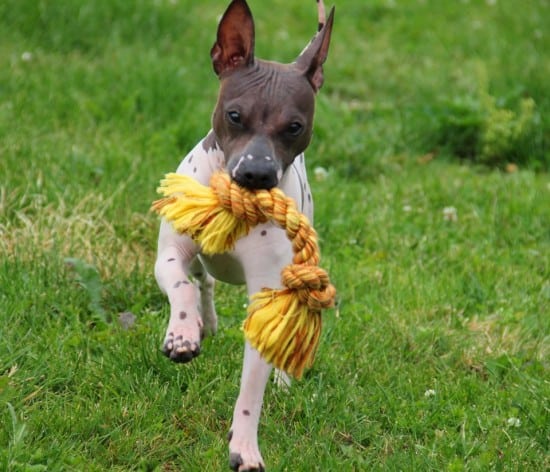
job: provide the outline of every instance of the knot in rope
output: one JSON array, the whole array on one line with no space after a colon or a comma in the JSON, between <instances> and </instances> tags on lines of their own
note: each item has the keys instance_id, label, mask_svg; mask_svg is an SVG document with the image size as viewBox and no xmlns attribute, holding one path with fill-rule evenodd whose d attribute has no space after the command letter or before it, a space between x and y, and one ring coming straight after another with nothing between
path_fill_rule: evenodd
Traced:
<instances>
[{"instance_id":1,"label":"knot in rope","mask_svg":"<svg viewBox=\"0 0 550 472\"><path fill-rule=\"evenodd\" d=\"M281 272L283 285L292 290L296 290L301 302L307 305L310 310L317 311L334 306L335 289L331 284L328 275L326 271L319 267L302 264L293 264L285 267Z\"/></svg>"}]
</instances>

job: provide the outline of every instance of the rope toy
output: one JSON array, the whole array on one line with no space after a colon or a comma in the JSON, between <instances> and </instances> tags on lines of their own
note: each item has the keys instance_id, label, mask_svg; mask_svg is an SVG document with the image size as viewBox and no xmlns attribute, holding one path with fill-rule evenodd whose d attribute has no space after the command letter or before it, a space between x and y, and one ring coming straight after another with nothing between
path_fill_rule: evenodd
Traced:
<instances>
[{"instance_id":1,"label":"rope toy","mask_svg":"<svg viewBox=\"0 0 550 472\"><path fill-rule=\"evenodd\" d=\"M220 172L212 175L209 188L202 185L190 177L173 173L167 174L157 191L165 197L153 202L152 209L171 223L177 232L187 234L200 245L205 254L223 253L232 249L239 238L245 235L257 224L272 221L285 230L294 251L293 263L283 268L281 273L283 289L275 290L265 288L253 295L247 310L249 314L243 325L245 337L267 362L297 378L301 379L304 369L313 365L321 330L321 310L334 306L335 290L326 271L318 267L320 257L316 233L306 216L297 210L294 200L288 197L278 188L251 191L235 184L226 173Z\"/></svg>"}]
</instances>

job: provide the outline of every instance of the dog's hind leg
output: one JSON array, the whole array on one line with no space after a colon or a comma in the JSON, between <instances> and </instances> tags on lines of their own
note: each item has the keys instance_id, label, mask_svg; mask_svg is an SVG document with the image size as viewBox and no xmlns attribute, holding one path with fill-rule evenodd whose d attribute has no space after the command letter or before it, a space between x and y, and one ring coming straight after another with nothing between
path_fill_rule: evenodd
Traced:
<instances>
[{"instance_id":1,"label":"dog's hind leg","mask_svg":"<svg viewBox=\"0 0 550 472\"><path fill-rule=\"evenodd\" d=\"M217 316L214 303L214 292L215 280L207 271L204 267L199 258L195 258L191 265L191 273L197 284L200 292L199 305L199 309L203 324L203 336L214 335L217 330Z\"/></svg>"}]
</instances>

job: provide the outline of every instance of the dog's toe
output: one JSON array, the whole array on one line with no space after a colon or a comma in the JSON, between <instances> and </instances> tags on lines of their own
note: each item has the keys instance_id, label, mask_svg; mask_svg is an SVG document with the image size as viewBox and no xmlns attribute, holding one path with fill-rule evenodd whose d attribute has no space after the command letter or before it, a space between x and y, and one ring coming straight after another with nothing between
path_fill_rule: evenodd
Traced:
<instances>
[{"instance_id":1,"label":"dog's toe","mask_svg":"<svg viewBox=\"0 0 550 472\"><path fill-rule=\"evenodd\" d=\"M230 452L229 461L230 468L234 471L241 472L253 472L251 471L260 472L265 472L265 467L257 446L253 447L249 444L245 445L251 447L245 447L238 452ZM230 430L229 436L230 442L232 438L232 433Z\"/></svg>"},{"instance_id":2,"label":"dog's toe","mask_svg":"<svg viewBox=\"0 0 550 472\"><path fill-rule=\"evenodd\" d=\"M235 471L239 471L239 466L242 465L243 461L241 455L238 453L231 453L230 456L230 466L231 470Z\"/></svg>"},{"instance_id":3,"label":"dog's toe","mask_svg":"<svg viewBox=\"0 0 550 472\"><path fill-rule=\"evenodd\" d=\"M177 345L175 349L173 349L170 355L170 359L176 362L185 363L190 361L196 357L200 354L200 347L197 342L192 344L188 341L184 341L179 345Z\"/></svg>"}]
</instances>

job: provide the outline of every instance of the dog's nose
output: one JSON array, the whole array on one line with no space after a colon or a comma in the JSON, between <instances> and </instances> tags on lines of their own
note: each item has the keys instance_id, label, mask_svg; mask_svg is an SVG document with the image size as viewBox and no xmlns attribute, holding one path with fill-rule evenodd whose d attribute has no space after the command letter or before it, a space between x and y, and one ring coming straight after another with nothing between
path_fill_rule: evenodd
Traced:
<instances>
[{"instance_id":1,"label":"dog's nose","mask_svg":"<svg viewBox=\"0 0 550 472\"><path fill-rule=\"evenodd\" d=\"M276 186L278 182L278 169L273 159L268 157L262 158L248 156L240 160L231 173L233 180L239 185L248 189L253 190L265 189L268 190Z\"/></svg>"}]
</instances>

